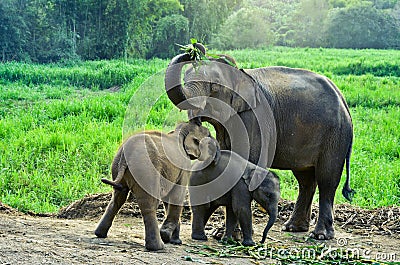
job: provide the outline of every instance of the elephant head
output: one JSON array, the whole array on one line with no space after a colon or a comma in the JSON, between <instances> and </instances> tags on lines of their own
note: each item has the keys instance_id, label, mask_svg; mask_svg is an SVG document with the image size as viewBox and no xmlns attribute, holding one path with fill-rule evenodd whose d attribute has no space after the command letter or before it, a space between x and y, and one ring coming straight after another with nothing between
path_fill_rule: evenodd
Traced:
<instances>
[{"instance_id":1,"label":"elephant head","mask_svg":"<svg viewBox=\"0 0 400 265\"><path fill-rule=\"evenodd\" d=\"M202 126L195 122L185 122L180 124L176 127L175 131L181 136L184 150L188 157L192 160L199 158L201 155L200 143L204 138L208 138L211 134L207 128Z\"/></svg>"},{"instance_id":2,"label":"elephant head","mask_svg":"<svg viewBox=\"0 0 400 265\"><path fill-rule=\"evenodd\" d=\"M192 110L192 116L205 116L219 121L223 123L233 115L239 112L255 108L259 97L254 79L242 71L238 69L233 58L226 55L221 55L218 59L212 58L201 61L192 61L187 53L178 55L172 59L166 71L165 81L166 89L169 98L179 109L186 110ZM184 85L181 84L181 74L184 64L192 63L192 66L187 69L184 76ZM200 47L205 51L204 46L197 44ZM216 99L211 102L210 99Z\"/></svg>"},{"instance_id":3,"label":"elephant head","mask_svg":"<svg viewBox=\"0 0 400 265\"><path fill-rule=\"evenodd\" d=\"M220 151L220 147L218 143L214 138L210 137L204 137L200 142L199 147L201 154L198 159L200 161L209 161L213 160L214 164L218 163L221 154Z\"/></svg>"},{"instance_id":4,"label":"elephant head","mask_svg":"<svg viewBox=\"0 0 400 265\"><path fill-rule=\"evenodd\" d=\"M248 187L250 192L251 192L258 188L264 180L269 173L269 171L260 167L256 166L255 168L249 169L244 173L242 177L245 181Z\"/></svg>"}]
</instances>

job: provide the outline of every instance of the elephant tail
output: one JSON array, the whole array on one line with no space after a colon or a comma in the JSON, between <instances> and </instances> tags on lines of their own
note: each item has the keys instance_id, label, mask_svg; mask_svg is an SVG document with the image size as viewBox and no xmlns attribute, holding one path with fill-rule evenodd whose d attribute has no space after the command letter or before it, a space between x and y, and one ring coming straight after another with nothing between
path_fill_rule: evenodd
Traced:
<instances>
[{"instance_id":1,"label":"elephant tail","mask_svg":"<svg viewBox=\"0 0 400 265\"><path fill-rule=\"evenodd\" d=\"M352 142L349 147L348 151L346 155L346 161L345 159L346 165L346 179L345 184L342 190L342 193L345 198L350 202L351 202L355 193L356 193L354 189L353 191L350 186L350 160L352 149Z\"/></svg>"},{"instance_id":2,"label":"elephant tail","mask_svg":"<svg viewBox=\"0 0 400 265\"><path fill-rule=\"evenodd\" d=\"M101 181L106 184L113 186L115 189L119 190L123 190L123 185L119 182L121 182L125 174L125 172L128 166L126 161L125 156L123 152L123 149L121 149L117 155L116 159L118 160L117 166L116 166L118 171L117 172L113 171L112 173L113 177L113 180L109 180L105 178L102 178Z\"/></svg>"},{"instance_id":3,"label":"elephant tail","mask_svg":"<svg viewBox=\"0 0 400 265\"><path fill-rule=\"evenodd\" d=\"M122 184L118 183L117 183L114 181L109 180L105 178L102 178L101 181L106 184L113 186L114 188L118 190L122 190L123 188Z\"/></svg>"}]
</instances>

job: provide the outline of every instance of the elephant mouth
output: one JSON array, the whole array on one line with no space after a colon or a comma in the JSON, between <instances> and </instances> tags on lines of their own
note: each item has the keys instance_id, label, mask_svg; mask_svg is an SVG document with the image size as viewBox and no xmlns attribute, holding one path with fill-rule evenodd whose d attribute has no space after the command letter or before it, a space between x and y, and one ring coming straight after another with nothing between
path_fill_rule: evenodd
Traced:
<instances>
[{"instance_id":1,"label":"elephant mouth","mask_svg":"<svg viewBox=\"0 0 400 265\"><path fill-rule=\"evenodd\" d=\"M196 160L197 158L197 157L191 154L187 155L189 156L190 160Z\"/></svg>"}]
</instances>

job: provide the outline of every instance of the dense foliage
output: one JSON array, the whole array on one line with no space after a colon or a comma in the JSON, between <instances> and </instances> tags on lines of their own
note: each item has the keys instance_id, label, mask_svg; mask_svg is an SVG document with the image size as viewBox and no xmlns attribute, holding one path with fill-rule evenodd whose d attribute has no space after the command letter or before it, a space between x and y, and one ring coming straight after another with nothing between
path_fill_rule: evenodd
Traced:
<instances>
[{"instance_id":1,"label":"dense foliage","mask_svg":"<svg viewBox=\"0 0 400 265\"><path fill-rule=\"evenodd\" d=\"M86 194L110 191L110 187L99 182L102 177L109 178L111 161L122 140L122 131L126 124L134 131L144 123L150 128L169 130L173 128L177 121L186 119L186 113L178 111L165 94L155 102L149 101L153 87L163 91L164 73L159 71L167 67L168 60L153 59L149 60L120 60L80 62L72 64L50 64L42 65L13 62L0 63L0 156L0 201L25 211L53 212ZM357 192L352 203L369 208L388 205L400 205L400 66L400 51L390 50L360 50L297 48L276 47L259 50L235 50L226 52L234 57L241 68L252 68L271 65L279 65L306 68L326 75L336 83L343 93L350 107L355 129L353 152L351 160L351 185ZM282 198L294 200L297 196L297 181L289 171L280 171ZM344 174L336 196L336 203L345 202L340 190L345 179ZM150 112L145 110L148 105L152 106Z\"/></svg>"},{"instance_id":2,"label":"dense foliage","mask_svg":"<svg viewBox=\"0 0 400 265\"><path fill-rule=\"evenodd\" d=\"M180 50L176 43L185 44L193 37L218 49L255 48L278 45L305 47L370 48L400 48L400 1L395 0L252 0L62 0L1 0L0 5L0 61L53 62L61 60L131 58L171 57Z\"/></svg>"}]
</instances>

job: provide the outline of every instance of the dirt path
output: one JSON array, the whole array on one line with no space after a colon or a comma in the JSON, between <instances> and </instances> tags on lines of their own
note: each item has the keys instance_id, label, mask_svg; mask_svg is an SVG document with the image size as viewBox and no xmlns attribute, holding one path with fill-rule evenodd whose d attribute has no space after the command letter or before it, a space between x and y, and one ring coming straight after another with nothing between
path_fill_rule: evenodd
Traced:
<instances>
[{"instance_id":1,"label":"dirt path","mask_svg":"<svg viewBox=\"0 0 400 265\"><path fill-rule=\"evenodd\" d=\"M196 264L255 264L275 264L280 262L276 259L269 259L269 251L274 248L274 252L281 260L289 255L310 258L310 253L303 253L311 245L320 244L320 242L305 241L307 233L285 233L280 231L282 220L275 224L269 235L268 246L260 260L248 257L240 258L228 258L206 257L197 253L202 246L206 245L216 249L224 249L211 235L213 228L221 226L222 215L218 212L213 218L208 233L210 238L208 242L198 242L190 239L190 222L187 216L187 211L184 215L181 234L184 244L180 246L167 244L165 250L156 252L149 252L144 249L143 226L140 216L136 217L137 209L134 203L128 204L117 217L106 239L99 239L94 236L93 232L99 219L98 213L93 216L93 212L102 212L104 208L100 206L105 204L108 195L101 195L90 200L82 200L61 211L59 215L78 215L86 211L86 218L64 219L55 216L49 217L33 216L19 213L0 204L0 264ZM374 233L367 234L359 231L350 233L341 228L342 224L336 224L336 239L323 242L327 245L324 255L329 255L329 247L337 248L345 254L364 256L365 260L400 261L400 239L399 234L381 235ZM254 221L255 240L260 240L260 236L267 219L256 211ZM279 248L284 248L285 252L279 252Z\"/></svg>"}]
</instances>

